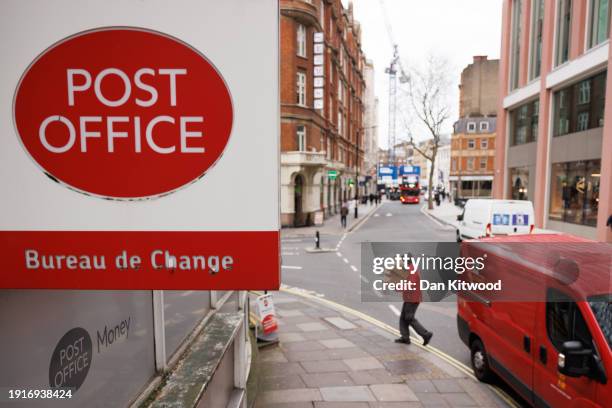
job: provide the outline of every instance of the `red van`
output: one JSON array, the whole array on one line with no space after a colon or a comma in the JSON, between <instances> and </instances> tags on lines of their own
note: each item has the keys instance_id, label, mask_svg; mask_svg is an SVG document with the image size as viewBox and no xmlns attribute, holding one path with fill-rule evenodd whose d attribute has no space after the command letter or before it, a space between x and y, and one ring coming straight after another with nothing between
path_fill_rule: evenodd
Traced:
<instances>
[{"instance_id":1,"label":"red van","mask_svg":"<svg viewBox=\"0 0 612 408\"><path fill-rule=\"evenodd\" d=\"M457 295L458 309L457 324L460 337L470 350L473 369L477 379L489 382L496 375L502 378L528 402L537 407L612 407L612 401L612 245L590 241L563 234L543 234L492 238L463 242L461 250L463 256L488 256L483 270L466 274L464 280L474 282L496 281L500 279L516 292L488 296L486 292L462 291ZM509 300L515 294L517 301Z\"/></svg>"}]
</instances>

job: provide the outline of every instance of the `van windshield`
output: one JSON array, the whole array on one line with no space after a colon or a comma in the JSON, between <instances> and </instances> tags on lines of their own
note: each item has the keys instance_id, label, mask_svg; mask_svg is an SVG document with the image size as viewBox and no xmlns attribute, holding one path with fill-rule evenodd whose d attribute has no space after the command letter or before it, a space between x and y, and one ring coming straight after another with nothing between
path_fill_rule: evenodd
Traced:
<instances>
[{"instance_id":1,"label":"van windshield","mask_svg":"<svg viewBox=\"0 0 612 408\"><path fill-rule=\"evenodd\" d=\"M598 295L600 296L589 297L588 300L590 306L609 346L612 350L612 295Z\"/></svg>"}]
</instances>

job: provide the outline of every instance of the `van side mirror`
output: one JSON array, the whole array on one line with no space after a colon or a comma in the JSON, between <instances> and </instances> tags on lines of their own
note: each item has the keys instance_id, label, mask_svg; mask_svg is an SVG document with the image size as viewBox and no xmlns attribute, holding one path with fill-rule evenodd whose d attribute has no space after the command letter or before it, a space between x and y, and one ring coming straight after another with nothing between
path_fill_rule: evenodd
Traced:
<instances>
[{"instance_id":1,"label":"van side mirror","mask_svg":"<svg viewBox=\"0 0 612 408\"><path fill-rule=\"evenodd\" d=\"M464 217L464 215L463 214L459 214L458 216L457 214L457 221L463 221Z\"/></svg>"},{"instance_id":2,"label":"van side mirror","mask_svg":"<svg viewBox=\"0 0 612 408\"><path fill-rule=\"evenodd\" d=\"M569 377L576 377L587 376L591 371L591 362L593 358L593 351L590 349L585 349L580 341L568 341L563 343L562 347L562 351L558 356L558 371L563 374Z\"/></svg>"}]
</instances>

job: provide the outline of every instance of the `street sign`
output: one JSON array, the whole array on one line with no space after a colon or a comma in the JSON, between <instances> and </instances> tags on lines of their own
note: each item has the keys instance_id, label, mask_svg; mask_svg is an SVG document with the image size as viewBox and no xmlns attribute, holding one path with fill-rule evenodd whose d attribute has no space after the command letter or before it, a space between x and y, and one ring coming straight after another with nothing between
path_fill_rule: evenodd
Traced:
<instances>
[{"instance_id":1,"label":"street sign","mask_svg":"<svg viewBox=\"0 0 612 408\"><path fill-rule=\"evenodd\" d=\"M208 1L187 0L172 7L133 0L102 2L57 1L36 3L36 13L31 12L32 3L10 0L0 20L4 58L11 61L0 77L0 159L0 245L4 267L0 268L0 288L97 289L190 289L194 290L275 289L280 286L279 259L279 185L278 48L268 44L278 44L278 2ZM243 178L244 167L256 168L264 183L240 183L240 193L255 198L244 212L244 203L236 199L236 184L226 182ZM246 70L240 62L246 54L258 55L258 63Z\"/></svg>"},{"instance_id":2,"label":"street sign","mask_svg":"<svg viewBox=\"0 0 612 408\"><path fill-rule=\"evenodd\" d=\"M334 181L332 180L336 180L338 172L335 170L328 170L328 179Z\"/></svg>"}]
</instances>

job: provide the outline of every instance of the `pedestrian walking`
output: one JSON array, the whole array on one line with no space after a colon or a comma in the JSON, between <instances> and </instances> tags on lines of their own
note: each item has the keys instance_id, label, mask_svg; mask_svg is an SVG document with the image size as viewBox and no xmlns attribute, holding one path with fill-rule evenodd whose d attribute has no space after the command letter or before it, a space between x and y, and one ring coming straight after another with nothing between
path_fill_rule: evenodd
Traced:
<instances>
[{"instance_id":1,"label":"pedestrian walking","mask_svg":"<svg viewBox=\"0 0 612 408\"><path fill-rule=\"evenodd\" d=\"M411 344L410 335L410 327L411 325L418 335L422 337L424 346L428 345L434 334L427 330L415 317L416 312L422 300L420 288L420 275L418 271L414 269L414 266L410 265L410 269L402 272L408 282L412 282L413 290L406 290L402 291L403 304L399 319L399 328L401 337L395 340L396 343Z\"/></svg>"},{"instance_id":2,"label":"pedestrian walking","mask_svg":"<svg viewBox=\"0 0 612 408\"><path fill-rule=\"evenodd\" d=\"M434 194L434 196L435 202L437 206L440 206L441 202L440 197L440 193L437 189Z\"/></svg>"},{"instance_id":3,"label":"pedestrian walking","mask_svg":"<svg viewBox=\"0 0 612 408\"><path fill-rule=\"evenodd\" d=\"M343 228L346 228L347 224L347 216L349 212L347 202L344 202L341 208L341 213L340 211L341 219L341 224Z\"/></svg>"},{"instance_id":4,"label":"pedestrian walking","mask_svg":"<svg viewBox=\"0 0 612 408\"><path fill-rule=\"evenodd\" d=\"M372 193L369 194L369 200L371 206L374 202L374 194Z\"/></svg>"}]
</instances>

